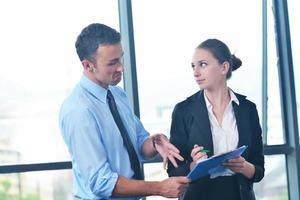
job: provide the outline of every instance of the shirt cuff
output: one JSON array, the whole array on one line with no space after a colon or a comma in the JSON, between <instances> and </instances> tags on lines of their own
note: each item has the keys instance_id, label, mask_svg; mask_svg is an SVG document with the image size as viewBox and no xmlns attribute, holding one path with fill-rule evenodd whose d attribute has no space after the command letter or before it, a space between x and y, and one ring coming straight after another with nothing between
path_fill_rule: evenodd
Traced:
<instances>
[{"instance_id":1,"label":"shirt cuff","mask_svg":"<svg viewBox=\"0 0 300 200\"><path fill-rule=\"evenodd\" d=\"M109 176L111 177L103 177L99 178L96 182L97 182L97 186L91 187L92 192L96 197L101 199L103 198L107 199L111 197L114 189L116 185L118 178L118 174L114 172ZM92 189L93 188L95 189Z\"/></svg>"}]
</instances>

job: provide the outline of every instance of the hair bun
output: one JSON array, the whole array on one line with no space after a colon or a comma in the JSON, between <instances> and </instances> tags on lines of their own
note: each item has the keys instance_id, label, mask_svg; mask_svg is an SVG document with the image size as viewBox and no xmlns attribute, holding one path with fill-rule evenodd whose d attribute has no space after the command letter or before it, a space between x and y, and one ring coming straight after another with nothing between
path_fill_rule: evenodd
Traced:
<instances>
[{"instance_id":1,"label":"hair bun","mask_svg":"<svg viewBox=\"0 0 300 200\"><path fill-rule=\"evenodd\" d=\"M231 57L232 71L235 71L237 69L242 65L242 61L233 54L232 53Z\"/></svg>"}]
</instances>

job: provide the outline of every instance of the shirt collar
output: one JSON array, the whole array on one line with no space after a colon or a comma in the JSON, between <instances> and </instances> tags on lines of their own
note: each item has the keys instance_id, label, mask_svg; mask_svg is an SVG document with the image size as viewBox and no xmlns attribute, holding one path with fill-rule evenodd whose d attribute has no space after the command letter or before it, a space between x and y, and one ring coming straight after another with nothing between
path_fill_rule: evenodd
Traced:
<instances>
[{"instance_id":1,"label":"shirt collar","mask_svg":"<svg viewBox=\"0 0 300 200\"><path fill-rule=\"evenodd\" d=\"M232 90L229 88L230 98L231 96L231 103L232 101L235 102L238 106L239 104L239 100L238 99Z\"/></svg>"},{"instance_id":2,"label":"shirt collar","mask_svg":"<svg viewBox=\"0 0 300 200\"><path fill-rule=\"evenodd\" d=\"M233 91L229 88L230 100L230 102L234 102L238 105L239 105L239 101ZM204 97L206 105L207 108L211 109L213 107L212 105L208 99L204 91Z\"/></svg>"},{"instance_id":3,"label":"shirt collar","mask_svg":"<svg viewBox=\"0 0 300 200\"><path fill-rule=\"evenodd\" d=\"M98 99L104 103L106 103L107 89L106 89L95 83L89 79L83 74L80 81L80 85L86 90Z\"/></svg>"}]
</instances>

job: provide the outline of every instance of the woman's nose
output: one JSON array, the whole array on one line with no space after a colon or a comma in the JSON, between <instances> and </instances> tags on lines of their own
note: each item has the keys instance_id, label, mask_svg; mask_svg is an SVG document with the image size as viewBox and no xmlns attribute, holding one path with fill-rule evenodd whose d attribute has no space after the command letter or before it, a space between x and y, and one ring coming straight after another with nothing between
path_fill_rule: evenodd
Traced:
<instances>
[{"instance_id":1,"label":"woman's nose","mask_svg":"<svg viewBox=\"0 0 300 200\"><path fill-rule=\"evenodd\" d=\"M194 72L193 72L195 77L197 77L201 75L201 73L199 69L195 68L194 67Z\"/></svg>"}]
</instances>

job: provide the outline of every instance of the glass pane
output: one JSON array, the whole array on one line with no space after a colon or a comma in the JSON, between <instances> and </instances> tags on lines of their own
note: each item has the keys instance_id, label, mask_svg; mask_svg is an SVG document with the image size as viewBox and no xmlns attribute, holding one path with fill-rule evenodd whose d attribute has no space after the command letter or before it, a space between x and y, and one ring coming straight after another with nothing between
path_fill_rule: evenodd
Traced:
<instances>
[{"instance_id":1,"label":"glass pane","mask_svg":"<svg viewBox=\"0 0 300 200\"><path fill-rule=\"evenodd\" d=\"M91 23L98 22L106 23L118 30L118 8L117 1L107 0L64 1L58 0L46 1L32 0L0 1L0 22L1 26L0 49L1 60L0 71L0 154L2 163L14 162L45 162L69 159L68 153L61 137L58 125L58 112L63 100L73 87L80 77L82 69L74 46L76 38L82 28Z\"/></svg>"},{"instance_id":2,"label":"glass pane","mask_svg":"<svg viewBox=\"0 0 300 200\"><path fill-rule=\"evenodd\" d=\"M284 155L275 155L271 156L265 156L265 176L263 180L261 182L254 184L254 189L257 199L266 200L288 200L287 176L285 163L286 163Z\"/></svg>"},{"instance_id":3,"label":"glass pane","mask_svg":"<svg viewBox=\"0 0 300 200\"><path fill-rule=\"evenodd\" d=\"M300 48L300 37L299 39L300 32L300 28L299 23L300 13L297 8L299 8L299 1L297 0L289 0L288 3L289 14L290 26L291 40L293 57L294 73L295 84L296 94L297 107L298 117L298 128L300 131L300 54L299 56Z\"/></svg>"},{"instance_id":4,"label":"glass pane","mask_svg":"<svg viewBox=\"0 0 300 200\"><path fill-rule=\"evenodd\" d=\"M192 68L190 66L193 52L196 46L201 42L209 38L217 38L222 40L227 43L233 53L240 57L243 62L243 66L233 74L233 76L229 82L229 86L236 92L247 95L248 98L256 103L259 111L261 110L261 47L262 17L260 12L256 12L262 9L261 1L240 1L236 0L224 1L204 1L194 0L189 2L168 0L162 1L158 0L146 1L132 0L135 36L137 68L140 104L141 118L145 126L151 133L156 132L162 132L168 135L170 126L171 114L175 104L198 91L198 87L194 80ZM254 16L253 13L259 13ZM236 20L238 15L239 20Z\"/></svg>"},{"instance_id":5,"label":"glass pane","mask_svg":"<svg viewBox=\"0 0 300 200\"><path fill-rule=\"evenodd\" d=\"M268 106L267 139L267 144L270 145L277 144L281 144L285 143L284 134L282 124L281 109L280 92L277 62L277 58L276 47L274 17L272 9L272 2L268 0L268 8L267 12L268 16L268 41L267 39L268 45L268 102Z\"/></svg>"},{"instance_id":6,"label":"glass pane","mask_svg":"<svg viewBox=\"0 0 300 200\"><path fill-rule=\"evenodd\" d=\"M0 200L73 200L72 189L72 177L71 170L60 170L56 171L50 171L32 172L13 174L0 175Z\"/></svg>"}]
</instances>

